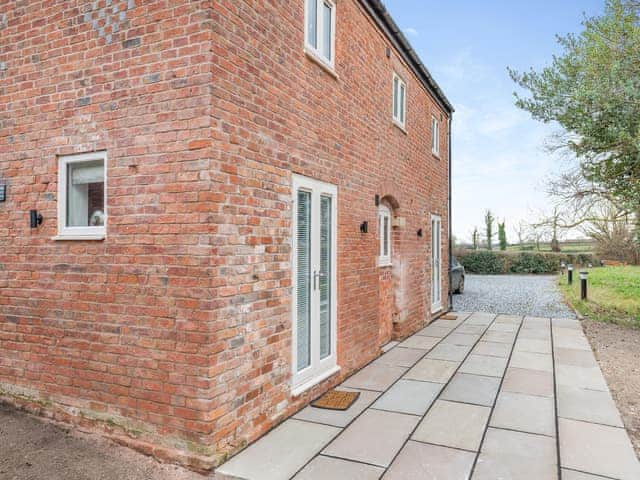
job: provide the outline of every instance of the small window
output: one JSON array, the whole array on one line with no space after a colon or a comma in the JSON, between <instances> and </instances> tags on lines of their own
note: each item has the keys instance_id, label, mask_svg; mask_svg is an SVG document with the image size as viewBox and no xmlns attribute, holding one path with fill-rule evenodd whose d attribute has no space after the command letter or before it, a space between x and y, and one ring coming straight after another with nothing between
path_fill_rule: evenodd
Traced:
<instances>
[{"instance_id":1,"label":"small window","mask_svg":"<svg viewBox=\"0 0 640 480\"><path fill-rule=\"evenodd\" d=\"M440 149L440 139L439 124L438 120L434 117L432 117L432 151L435 155L439 155Z\"/></svg>"},{"instance_id":2,"label":"small window","mask_svg":"<svg viewBox=\"0 0 640 480\"><path fill-rule=\"evenodd\" d=\"M379 266L386 266L391 265L391 231L392 227L391 222L391 210L385 205L380 205L378 217L378 228L380 245L379 246Z\"/></svg>"},{"instance_id":3,"label":"small window","mask_svg":"<svg viewBox=\"0 0 640 480\"><path fill-rule=\"evenodd\" d=\"M394 73L393 78L393 119L395 123L404 129L406 124L406 84L398 75Z\"/></svg>"},{"instance_id":4,"label":"small window","mask_svg":"<svg viewBox=\"0 0 640 480\"><path fill-rule=\"evenodd\" d=\"M58 238L100 239L105 237L106 215L106 151L85 154L73 155L59 157L58 170Z\"/></svg>"},{"instance_id":5,"label":"small window","mask_svg":"<svg viewBox=\"0 0 640 480\"><path fill-rule=\"evenodd\" d=\"M305 0L306 3L305 10L306 17L305 26L306 47L312 54L324 63L333 68L334 62L335 28L335 6L332 0Z\"/></svg>"}]
</instances>

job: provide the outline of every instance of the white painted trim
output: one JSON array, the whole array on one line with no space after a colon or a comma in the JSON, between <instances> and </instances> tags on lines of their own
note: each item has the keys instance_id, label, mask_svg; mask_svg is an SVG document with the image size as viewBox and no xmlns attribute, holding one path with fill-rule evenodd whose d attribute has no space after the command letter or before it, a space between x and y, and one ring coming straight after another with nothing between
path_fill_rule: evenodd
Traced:
<instances>
[{"instance_id":1,"label":"white painted trim","mask_svg":"<svg viewBox=\"0 0 640 480\"><path fill-rule=\"evenodd\" d=\"M442 220L441 216L432 213L431 218L431 273L432 271L431 280L431 314L435 313L442 309L442 278L443 280L442 271ZM434 279L435 274L434 273L435 260L434 255L435 252L434 247L434 232L435 234L434 225L438 230L438 258L439 262L438 275L438 280ZM434 287L437 286L438 298L434 298Z\"/></svg>"},{"instance_id":2,"label":"white painted trim","mask_svg":"<svg viewBox=\"0 0 640 480\"><path fill-rule=\"evenodd\" d=\"M58 158L58 197L57 201L58 211L58 235L52 239L56 240L103 240L106 235L106 226L108 222L107 191L107 151L97 151L88 153L60 156ZM105 226L71 227L67 227L67 166L70 164L97 160L102 160L104 163L104 204Z\"/></svg>"},{"instance_id":3,"label":"white painted trim","mask_svg":"<svg viewBox=\"0 0 640 480\"><path fill-rule=\"evenodd\" d=\"M337 220L338 210L338 191L337 186L329 184L304 176L293 174L292 179L292 247L291 251L292 301L291 313L292 329L292 386L293 392L309 388L331 375L337 367L337 270L338 224ZM319 290L312 290L311 341L311 365L303 370L297 372L297 321L296 317L297 309L297 264L295 256L297 249L297 226L296 203L298 190L310 191L312 196L311 227L311 251L312 266L311 271L319 269L319 256L320 248L316 248L320 234L319 226L320 210L320 198L324 195L332 197L332 237L331 300L331 318L330 322L331 336L331 354L324 359L320 359L319 320Z\"/></svg>"},{"instance_id":4,"label":"white painted trim","mask_svg":"<svg viewBox=\"0 0 640 480\"><path fill-rule=\"evenodd\" d=\"M304 0L304 49L307 54L311 56L335 76L335 62L336 52L335 48L336 38L336 3L332 0L316 0L316 6L317 10L316 19L316 30L318 47L317 48L308 42L308 1ZM331 7L331 27L332 31L331 40L331 59L329 60L322 54L322 43L324 40L324 27L321 14L321 10L317 6L324 3Z\"/></svg>"},{"instance_id":5,"label":"white painted trim","mask_svg":"<svg viewBox=\"0 0 640 480\"><path fill-rule=\"evenodd\" d=\"M303 393L320 383L341 371L341 368L336 365L331 369L322 374L317 377L311 379L311 380L296 387L291 390L291 396L294 397L300 396Z\"/></svg>"}]
</instances>

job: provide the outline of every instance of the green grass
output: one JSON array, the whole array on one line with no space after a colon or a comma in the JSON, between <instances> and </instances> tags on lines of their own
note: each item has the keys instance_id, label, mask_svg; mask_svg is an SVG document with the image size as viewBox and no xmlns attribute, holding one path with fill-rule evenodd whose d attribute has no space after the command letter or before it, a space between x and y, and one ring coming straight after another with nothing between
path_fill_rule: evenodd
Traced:
<instances>
[{"instance_id":1,"label":"green grass","mask_svg":"<svg viewBox=\"0 0 640 480\"><path fill-rule=\"evenodd\" d=\"M568 254L593 253L594 245L592 242L582 241L567 241L560 243L561 252ZM538 251L536 245L531 243L527 243L522 245L514 244L507 247L507 251L527 251L534 252ZM546 242L540 242L540 252L550 252L551 248L550 243Z\"/></svg>"},{"instance_id":2,"label":"green grass","mask_svg":"<svg viewBox=\"0 0 640 480\"><path fill-rule=\"evenodd\" d=\"M630 325L640 328L640 266L628 266L626 267L606 267L589 269L588 290L588 298L585 302L580 299L580 288L579 271L574 272L574 281L572 286L568 286L566 273L559 278L560 288L568 302L579 312L584 316L594 320Z\"/></svg>"}]
</instances>

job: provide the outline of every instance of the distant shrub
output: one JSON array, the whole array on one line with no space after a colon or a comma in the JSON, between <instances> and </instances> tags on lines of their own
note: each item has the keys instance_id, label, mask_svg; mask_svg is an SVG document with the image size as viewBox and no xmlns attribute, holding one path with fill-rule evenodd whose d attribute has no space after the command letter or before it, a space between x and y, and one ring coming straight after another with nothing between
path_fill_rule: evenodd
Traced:
<instances>
[{"instance_id":1,"label":"distant shrub","mask_svg":"<svg viewBox=\"0 0 640 480\"><path fill-rule=\"evenodd\" d=\"M548 252L533 252L529 251L523 252L502 252L482 250L478 251L468 250L457 250L455 254L458 260L469 273L486 274L545 274L556 273L560 268L562 261L566 264L573 264L578 268L592 264L597 266L600 262L591 254L568 254Z\"/></svg>"},{"instance_id":2,"label":"distant shrub","mask_svg":"<svg viewBox=\"0 0 640 480\"><path fill-rule=\"evenodd\" d=\"M497 274L504 273L504 266L505 260L504 255L499 254L492 251L474 251L462 256L458 256L459 262L464 266L466 270L472 273Z\"/></svg>"}]
</instances>

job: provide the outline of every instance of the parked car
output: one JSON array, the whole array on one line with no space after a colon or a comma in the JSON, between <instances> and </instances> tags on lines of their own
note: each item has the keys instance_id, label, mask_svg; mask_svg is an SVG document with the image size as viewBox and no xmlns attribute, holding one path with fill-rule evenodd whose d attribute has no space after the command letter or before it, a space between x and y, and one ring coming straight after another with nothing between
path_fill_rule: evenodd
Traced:
<instances>
[{"instance_id":1,"label":"parked car","mask_svg":"<svg viewBox=\"0 0 640 480\"><path fill-rule=\"evenodd\" d=\"M451 268L451 291L454 293L460 294L464 293L465 273L465 268L459 262L456 257L452 257Z\"/></svg>"}]
</instances>

